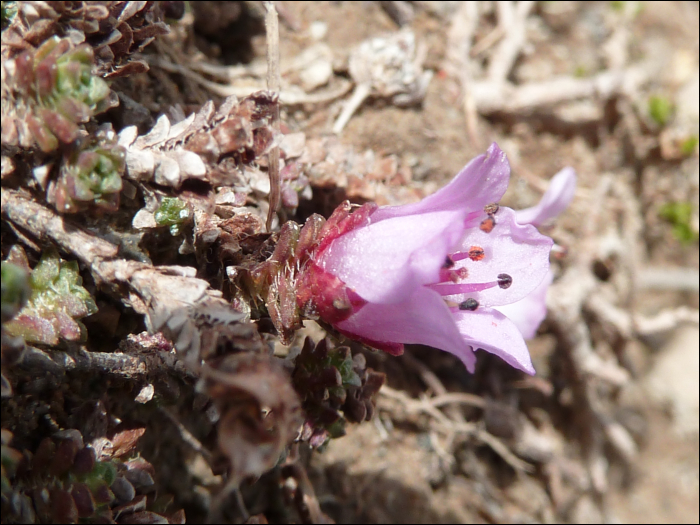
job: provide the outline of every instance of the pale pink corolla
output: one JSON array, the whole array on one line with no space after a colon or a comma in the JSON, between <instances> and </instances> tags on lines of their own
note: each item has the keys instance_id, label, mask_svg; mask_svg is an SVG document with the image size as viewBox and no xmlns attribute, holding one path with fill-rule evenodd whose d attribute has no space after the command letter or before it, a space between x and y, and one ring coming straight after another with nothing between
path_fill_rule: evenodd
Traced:
<instances>
[{"instance_id":1,"label":"pale pink corolla","mask_svg":"<svg viewBox=\"0 0 700 525\"><path fill-rule=\"evenodd\" d=\"M516 220L521 224L531 224L535 226L541 226L550 219L554 218L564 211L568 206L573 198L576 188L576 175L574 169L570 167L565 167L556 174L551 180L546 192L536 206L516 211Z\"/></svg>"},{"instance_id":2,"label":"pale pink corolla","mask_svg":"<svg viewBox=\"0 0 700 525\"><path fill-rule=\"evenodd\" d=\"M558 172L551 180L547 190L537 205L523 210L516 211L516 221L520 224L530 224L539 226L554 218L566 209L573 198L576 187L576 174L572 167L566 167ZM550 270L547 276L535 290L519 301L510 304L497 307L497 309L515 323L525 339L530 339L534 337L539 326L546 316L546 297L547 291L553 279L553 275Z\"/></svg>"},{"instance_id":3,"label":"pale pink corolla","mask_svg":"<svg viewBox=\"0 0 700 525\"><path fill-rule=\"evenodd\" d=\"M535 373L523 336L517 326L496 308L516 303L538 289L549 274L549 254L553 241L539 232L533 225L519 223L513 210L495 205L505 192L511 170L505 155L494 142L487 151L467 164L448 185L418 203L377 209L365 208L351 228L345 227L337 236L323 243L315 253L302 281L311 292L299 295L300 307L318 312L320 317L348 336L395 354L401 353L405 344L424 344L452 353L460 358L472 373L475 368L475 349L482 349L497 355L513 366L530 374Z\"/></svg>"}]
</instances>

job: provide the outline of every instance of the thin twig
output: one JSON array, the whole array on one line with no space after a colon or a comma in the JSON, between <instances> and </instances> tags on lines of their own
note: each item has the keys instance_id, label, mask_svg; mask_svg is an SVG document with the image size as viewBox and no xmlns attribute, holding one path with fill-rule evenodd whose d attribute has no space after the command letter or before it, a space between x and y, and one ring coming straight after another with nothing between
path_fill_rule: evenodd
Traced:
<instances>
[{"instance_id":1,"label":"thin twig","mask_svg":"<svg viewBox=\"0 0 700 525\"><path fill-rule=\"evenodd\" d=\"M212 464L213 456L211 452L205 448L203 444L192 434L168 408L164 407L159 407L159 411L169 420L175 425L183 441L195 451L201 455L209 465L211 468Z\"/></svg>"},{"instance_id":2,"label":"thin twig","mask_svg":"<svg viewBox=\"0 0 700 525\"><path fill-rule=\"evenodd\" d=\"M464 424L459 424L455 426L456 430L474 434L475 437L490 447L495 452L510 466L517 471L526 472L530 473L534 472L534 467L527 462L515 456L504 443L494 436L483 429L477 428L473 428Z\"/></svg>"},{"instance_id":3,"label":"thin twig","mask_svg":"<svg viewBox=\"0 0 700 525\"><path fill-rule=\"evenodd\" d=\"M354 113L362 104L369 95L371 91L371 82L363 82L356 86L350 98L344 103L343 108L332 128L333 133L340 134Z\"/></svg>"},{"instance_id":4,"label":"thin twig","mask_svg":"<svg viewBox=\"0 0 700 525\"><path fill-rule=\"evenodd\" d=\"M292 478L295 482L295 486L293 492L294 501L303 523L319 524L324 523L329 523L329 519L322 511L311 482L303 465L299 461L296 461L285 464L282 468L282 473L283 478Z\"/></svg>"},{"instance_id":5,"label":"thin twig","mask_svg":"<svg viewBox=\"0 0 700 525\"><path fill-rule=\"evenodd\" d=\"M503 38L506 31L502 26L499 25L474 44L469 54L470 57L475 58L484 53Z\"/></svg>"},{"instance_id":6,"label":"thin twig","mask_svg":"<svg viewBox=\"0 0 700 525\"><path fill-rule=\"evenodd\" d=\"M430 399L416 400L411 398L402 392L393 389L384 385L379 394L397 401L403 405L408 412L422 412L434 418L438 424L448 432L448 436L456 431L476 438L487 445L512 467L517 471L532 472L532 466L520 459L511 452L506 445L497 438L473 423L455 421L447 417L434 406Z\"/></svg>"},{"instance_id":7,"label":"thin twig","mask_svg":"<svg viewBox=\"0 0 700 525\"><path fill-rule=\"evenodd\" d=\"M383 385L379 393L399 401L405 406L408 412L422 412L431 416L443 425L448 426L452 425L452 421L435 407L425 400L416 400L411 398L402 392L393 389L385 385Z\"/></svg>"},{"instance_id":8,"label":"thin twig","mask_svg":"<svg viewBox=\"0 0 700 525\"><path fill-rule=\"evenodd\" d=\"M638 285L639 289L656 290L665 290L699 292L700 288L700 277L697 268L691 268L647 267L639 270Z\"/></svg>"},{"instance_id":9,"label":"thin twig","mask_svg":"<svg viewBox=\"0 0 700 525\"><path fill-rule=\"evenodd\" d=\"M404 354L404 358L408 364L418 372L426 385L433 390L434 394L439 395L444 395L448 393L447 390L434 372L422 362L409 354ZM446 410L447 414L454 420L460 422L465 422L464 416L457 406L448 406Z\"/></svg>"},{"instance_id":10,"label":"thin twig","mask_svg":"<svg viewBox=\"0 0 700 525\"><path fill-rule=\"evenodd\" d=\"M160 68L170 72L180 74L199 84L213 93L223 97L234 96L242 98L265 88L262 84L243 86L219 84L211 81L189 68L166 60L161 57L148 57L147 61L151 66ZM289 86L280 92L279 100L282 105L323 104L331 102L345 95L351 90L353 85L352 81L337 79L340 85L336 88L330 89L316 93L308 94L296 86Z\"/></svg>"},{"instance_id":11,"label":"thin twig","mask_svg":"<svg viewBox=\"0 0 700 525\"><path fill-rule=\"evenodd\" d=\"M448 33L448 41L446 57L444 67L448 74L457 79L460 83L463 100L463 108L465 116L466 128L471 142L477 143L478 131L478 124L476 107L470 91L470 86L473 78L472 65L469 58L473 36L479 21L478 5L474 2L462 2L456 12Z\"/></svg>"},{"instance_id":12,"label":"thin twig","mask_svg":"<svg viewBox=\"0 0 700 525\"><path fill-rule=\"evenodd\" d=\"M21 362L21 366L36 372L46 372L58 375L76 371L113 375L132 380L138 380L153 376L158 373L166 373L180 378L193 377L191 373L175 355L169 352L158 351L145 355L132 355L115 352L91 352L82 348L75 352L71 353L55 350L47 352L32 346L27 346Z\"/></svg>"},{"instance_id":13,"label":"thin twig","mask_svg":"<svg viewBox=\"0 0 700 525\"><path fill-rule=\"evenodd\" d=\"M526 40L526 32L527 18L535 5L535 1L523 0L514 5L510 2L495 2L499 18L499 26L504 28L505 35L494 54L489 65L488 78L495 82L504 82L513 67L514 63Z\"/></svg>"},{"instance_id":14,"label":"thin twig","mask_svg":"<svg viewBox=\"0 0 700 525\"><path fill-rule=\"evenodd\" d=\"M446 393L448 394L439 395L431 398L427 401L433 406L438 407L449 404L464 404L479 408L484 408L485 402L481 397L474 394L464 393Z\"/></svg>"},{"instance_id":15,"label":"thin twig","mask_svg":"<svg viewBox=\"0 0 700 525\"><path fill-rule=\"evenodd\" d=\"M267 85L268 91L277 96L277 101L273 109L271 126L275 135L280 135L280 121L279 98L281 83L280 71L279 30L278 17L274 2L268 0L263 2L266 10L266 16L265 20L267 43ZM279 207L281 195L279 168L280 153L279 148L276 144L268 153L268 173L270 181L269 208L266 223L267 231L271 230L273 219Z\"/></svg>"},{"instance_id":16,"label":"thin twig","mask_svg":"<svg viewBox=\"0 0 700 525\"><path fill-rule=\"evenodd\" d=\"M421 378L426 385L433 390L434 393L438 395L446 394L447 390L434 372L423 363L408 353L405 353L403 357L407 364L420 374Z\"/></svg>"},{"instance_id":17,"label":"thin twig","mask_svg":"<svg viewBox=\"0 0 700 525\"><path fill-rule=\"evenodd\" d=\"M589 78L560 77L540 82L531 82L520 86L488 80L474 82L472 89L478 110L487 114L497 112L513 114L527 113L544 107L549 108L568 101L596 98L605 100L617 94L627 94L635 92L638 88L652 78L656 70L651 64L644 63L617 71L605 71Z\"/></svg>"},{"instance_id":18,"label":"thin twig","mask_svg":"<svg viewBox=\"0 0 700 525\"><path fill-rule=\"evenodd\" d=\"M117 246L99 238L72 224L63 220L61 216L36 203L29 197L19 192L3 188L1 193L2 211L12 222L36 236L40 241L44 242L50 239L66 251L72 252L74 247L80 247L78 255L82 262L88 265L95 260L116 257L118 252Z\"/></svg>"},{"instance_id":19,"label":"thin twig","mask_svg":"<svg viewBox=\"0 0 700 525\"><path fill-rule=\"evenodd\" d=\"M638 315L633 319L636 332L638 335L647 336L668 331L674 329L679 325L685 323L692 324L696 326L700 323L700 311L683 306L673 309L663 310L656 315L650 317Z\"/></svg>"}]
</instances>

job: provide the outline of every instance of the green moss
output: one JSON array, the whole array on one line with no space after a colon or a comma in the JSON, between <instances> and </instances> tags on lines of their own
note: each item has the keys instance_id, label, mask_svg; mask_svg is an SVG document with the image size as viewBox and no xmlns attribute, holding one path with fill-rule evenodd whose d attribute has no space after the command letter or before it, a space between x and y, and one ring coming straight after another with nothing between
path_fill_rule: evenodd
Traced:
<instances>
[{"instance_id":1,"label":"green moss","mask_svg":"<svg viewBox=\"0 0 700 525\"><path fill-rule=\"evenodd\" d=\"M685 139L681 145L681 151L684 156L688 156L692 155L695 151L697 147L699 139L697 135L693 135Z\"/></svg>"},{"instance_id":2,"label":"green moss","mask_svg":"<svg viewBox=\"0 0 700 525\"><path fill-rule=\"evenodd\" d=\"M576 66L573 73L574 77L579 78L584 78L589 75L585 67L581 65L577 65L579 66Z\"/></svg>"},{"instance_id":3,"label":"green moss","mask_svg":"<svg viewBox=\"0 0 700 525\"><path fill-rule=\"evenodd\" d=\"M160 226L170 226L170 233L174 236L180 233L183 225L192 220L192 212L187 203L176 198L164 197L160 206L156 211L154 215L156 223Z\"/></svg>"},{"instance_id":4,"label":"green moss","mask_svg":"<svg viewBox=\"0 0 700 525\"><path fill-rule=\"evenodd\" d=\"M611 1L609 4L612 10L618 13L625 11L626 5L630 2L626 1ZM644 9L644 3L640 1L636 1L632 4L633 10L633 14L636 18Z\"/></svg>"},{"instance_id":5,"label":"green moss","mask_svg":"<svg viewBox=\"0 0 700 525\"><path fill-rule=\"evenodd\" d=\"M692 227L691 223L693 212L693 205L689 202L674 202L664 204L659 211L659 215L664 219L670 222L673 226L673 235L680 241L685 244L690 244L698 241L699 233Z\"/></svg>"},{"instance_id":6,"label":"green moss","mask_svg":"<svg viewBox=\"0 0 700 525\"><path fill-rule=\"evenodd\" d=\"M155 219L157 224L161 226L169 226L179 224L188 221L191 217L191 213L186 203L176 198L170 198L166 197L162 201L160 206L155 213Z\"/></svg>"},{"instance_id":7,"label":"green moss","mask_svg":"<svg viewBox=\"0 0 700 525\"><path fill-rule=\"evenodd\" d=\"M654 95L655 96L650 97L648 104L648 112L653 121L660 126L664 126L668 123L672 116L674 109L673 103L666 97Z\"/></svg>"}]
</instances>

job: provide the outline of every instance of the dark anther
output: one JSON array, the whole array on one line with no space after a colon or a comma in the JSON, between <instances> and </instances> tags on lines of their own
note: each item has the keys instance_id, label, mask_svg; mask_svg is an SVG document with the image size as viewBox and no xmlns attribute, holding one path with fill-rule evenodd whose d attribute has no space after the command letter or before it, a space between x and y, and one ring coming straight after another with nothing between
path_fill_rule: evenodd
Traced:
<instances>
[{"instance_id":1,"label":"dark anther","mask_svg":"<svg viewBox=\"0 0 700 525\"><path fill-rule=\"evenodd\" d=\"M443 264L442 268L447 269L452 268L455 264L455 263L451 258L449 255L446 258L444 263Z\"/></svg>"},{"instance_id":2,"label":"dark anther","mask_svg":"<svg viewBox=\"0 0 700 525\"><path fill-rule=\"evenodd\" d=\"M484 212L490 216L495 214L497 213L499 209L499 205L496 203L492 203L487 205L484 207Z\"/></svg>"},{"instance_id":3,"label":"dark anther","mask_svg":"<svg viewBox=\"0 0 700 525\"><path fill-rule=\"evenodd\" d=\"M506 289L510 287L512 283L512 277L509 275L504 273L497 276L499 288Z\"/></svg>"},{"instance_id":4,"label":"dark anther","mask_svg":"<svg viewBox=\"0 0 700 525\"><path fill-rule=\"evenodd\" d=\"M493 229L496 224L495 219L491 216L489 216L480 223L480 229L486 233L490 233Z\"/></svg>"},{"instance_id":5,"label":"dark anther","mask_svg":"<svg viewBox=\"0 0 700 525\"><path fill-rule=\"evenodd\" d=\"M479 306L479 302L472 298L470 298L459 304L459 310L475 311Z\"/></svg>"}]
</instances>

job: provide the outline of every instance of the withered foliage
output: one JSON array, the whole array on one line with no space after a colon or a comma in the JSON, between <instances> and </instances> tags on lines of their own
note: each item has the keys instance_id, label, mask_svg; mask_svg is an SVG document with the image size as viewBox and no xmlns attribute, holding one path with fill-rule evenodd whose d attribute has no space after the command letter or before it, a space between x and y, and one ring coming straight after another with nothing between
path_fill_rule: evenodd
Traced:
<instances>
[{"instance_id":1,"label":"withered foliage","mask_svg":"<svg viewBox=\"0 0 700 525\"><path fill-rule=\"evenodd\" d=\"M146 62L134 58L133 54L144 49L156 36L169 33L169 29L163 17L180 18L184 12L174 5L182 2L105 1L93 2L67 1L34 2L13 2L17 7L17 12L3 32L3 58L10 58L19 51L36 47L49 38L55 35L68 37L72 43L87 42L96 55L99 75L107 77L122 76L148 71Z\"/></svg>"},{"instance_id":2,"label":"withered foliage","mask_svg":"<svg viewBox=\"0 0 700 525\"><path fill-rule=\"evenodd\" d=\"M11 431L2 429L2 474L3 492L2 519L4 523L76 523L80 521L108 523L185 523L185 513L181 510L175 511L169 510L173 502L172 496L155 497L155 469L148 461L134 455L134 447L146 429L117 431L109 438L101 438L85 444L82 433L74 428L57 432L51 437L44 438L33 451L20 451L10 445L13 437Z\"/></svg>"},{"instance_id":3,"label":"withered foliage","mask_svg":"<svg viewBox=\"0 0 700 525\"><path fill-rule=\"evenodd\" d=\"M303 467L290 448L306 442L316 449L344 433L345 424L370 420L374 410L373 399L385 377L366 367L363 356L323 338L317 345L309 338L285 359L273 355L270 331L290 345L303 320L315 314L296 299L297 288L309 255L330 233L337 234L349 219L349 207L328 221L314 214L303 227L287 221L276 234L264 231L271 189L267 171L269 150L279 146L283 214L292 214L310 192L306 140L303 133L282 134L271 124L279 105L278 94L265 91L203 104L187 117L181 107L162 108L151 129L144 133L135 126L119 127L122 97L111 89L109 79L148 72L147 44L170 30L163 20L183 16L183 2L15 2L3 4L2 61L3 298L2 355L3 428L2 471L2 522L184 523L184 511L171 509L164 488L173 487L201 460L215 480L206 488L213 505L200 505L199 513L215 515L229 504L228 491L283 464L289 503L305 521L325 522ZM176 424L181 440L159 427ZM182 458L170 448L183 446L189 452ZM398 171L393 159L380 170ZM356 155L336 148L335 157ZM5 231L15 244L5 246Z\"/></svg>"},{"instance_id":4,"label":"withered foliage","mask_svg":"<svg viewBox=\"0 0 700 525\"><path fill-rule=\"evenodd\" d=\"M220 414L219 425L219 445L231 462L230 478L236 485L249 476L259 476L276 465L286 446L297 437L301 418L299 398L289 381L288 375L277 362L266 356L247 353L242 353L217 360L203 374L205 391L214 401Z\"/></svg>"},{"instance_id":5,"label":"withered foliage","mask_svg":"<svg viewBox=\"0 0 700 525\"><path fill-rule=\"evenodd\" d=\"M245 176L245 169L252 170L254 161L263 156L273 144L274 137L267 121L277 100L266 93L262 92L247 97L239 102L236 97L228 97L216 111L212 101L204 105L198 112L175 124L165 115L161 116L151 131L140 137L135 126L126 127L119 135L119 143L127 149L127 177L135 181L152 180L157 184L179 188L184 181L192 178L206 181L214 186L230 186L239 178Z\"/></svg>"}]
</instances>

